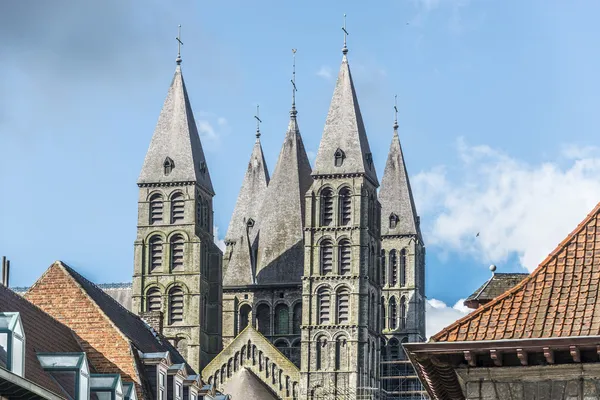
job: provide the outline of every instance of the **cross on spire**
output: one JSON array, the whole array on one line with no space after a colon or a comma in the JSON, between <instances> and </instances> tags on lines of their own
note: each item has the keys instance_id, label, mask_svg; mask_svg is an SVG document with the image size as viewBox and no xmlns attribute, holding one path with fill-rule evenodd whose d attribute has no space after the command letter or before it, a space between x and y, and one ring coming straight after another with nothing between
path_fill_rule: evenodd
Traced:
<instances>
[{"instance_id":1,"label":"cross on spire","mask_svg":"<svg viewBox=\"0 0 600 400\"><path fill-rule=\"evenodd\" d=\"M295 98L297 89L295 81L296 74L295 73L295 56L297 49L292 49L293 57L293 68L292 79L291 79L293 95L292 102L292 113L296 113L295 106Z\"/></svg>"},{"instance_id":2,"label":"cross on spire","mask_svg":"<svg viewBox=\"0 0 600 400\"><path fill-rule=\"evenodd\" d=\"M347 37L349 34L346 28L346 14L344 14L344 24L342 28L342 29L344 33L344 46L342 50L343 54L346 55L348 51L347 44Z\"/></svg>"},{"instance_id":3,"label":"cross on spire","mask_svg":"<svg viewBox=\"0 0 600 400\"><path fill-rule=\"evenodd\" d=\"M394 108L395 112L394 127L393 125L394 130L397 130L398 128L398 121L397 117L398 113L397 102L397 95L395 95L394 98Z\"/></svg>"},{"instance_id":4,"label":"cross on spire","mask_svg":"<svg viewBox=\"0 0 600 400\"><path fill-rule=\"evenodd\" d=\"M262 121L259 116L259 106L257 103L256 111L256 115L254 117L257 121L256 136L257 140L261 136L260 129L260 124Z\"/></svg>"},{"instance_id":5,"label":"cross on spire","mask_svg":"<svg viewBox=\"0 0 600 400\"><path fill-rule=\"evenodd\" d=\"M176 59L176 63L179 65L180 65L182 60L181 57L181 47L183 44L182 40L181 39L181 25L178 25L178 35L176 38L176 39L178 43L178 54Z\"/></svg>"}]
</instances>

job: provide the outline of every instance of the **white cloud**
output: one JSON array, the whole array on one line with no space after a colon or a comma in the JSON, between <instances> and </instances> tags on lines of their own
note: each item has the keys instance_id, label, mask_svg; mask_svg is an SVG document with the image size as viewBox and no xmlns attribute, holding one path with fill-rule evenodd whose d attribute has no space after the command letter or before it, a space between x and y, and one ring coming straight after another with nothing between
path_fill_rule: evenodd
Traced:
<instances>
[{"instance_id":1,"label":"white cloud","mask_svg":"<svg viewBox=\"0 0 600 400\"><path fill-rule=\"evenodd\" d=\"M323 78L327 80L331 80L333 77L333 73L331 68L327 66L322 66L316 74L318 76Z\"/></svg>"},{"instance_id":2,"label":"white cloud","mask_svg":"<svg viewBox=\"0 0 600 400\"><path fill-rule=\"evenodd\" d=\"M197 127L203 146L209 149L215 149L219 147L222 141L223 137L229 133L229 126L226 118L217 116L215 114L208 112L200 111L198 114L198 118L196 122Z\"/></svg>"},{"instance_id":3,"label":"white cloud","mask_svg":"<svg viewBox=\"0 0 600 400\"><path fill-rule=\"evenodd\" d=\"M531 271L564 239L600 200L600 158L588 148L565 146L562 155L564 163L546 162L536 165L517 160L499 151L484 145L470 146L459 138L458 151L461 162L451 178L448 167L440 166L414 176L413 182L417 203L424 217L424 228L429 243L447 252L454 251L476 258L484 266L493 263L501 265L509 256L516 254L522 266Z\"/></svg>"},{"instance_id":4,"label":"white cloud","mask_svg":"<svg viewBox=\"0 0 600 400\"><path fill-rule=\"evenodd\" d=\"M464 299L460 299L453 307L450 307L440 300L434 299L428 299L426 307L426 335L429 337L437 333L460 318L472 311L474 311L463 305Z\"/></svg>"},{"instance_id":5,"label":"white cloud","mask_svg":"<svg viewBox=\"0 0 600 400\"><path fill-rule=\"evenodd\" d=\"M224 239L220 238L219 235L219 227L215 225L213 226L214 236L214 243L224 252L226 248L225 242Z\"/></svg>"}]
</instances>

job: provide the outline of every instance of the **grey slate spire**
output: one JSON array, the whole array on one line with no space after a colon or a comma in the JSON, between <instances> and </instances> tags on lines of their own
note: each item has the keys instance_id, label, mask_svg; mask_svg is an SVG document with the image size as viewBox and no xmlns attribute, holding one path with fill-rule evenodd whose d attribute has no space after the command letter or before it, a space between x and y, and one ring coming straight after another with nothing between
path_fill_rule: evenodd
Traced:
<instances>
[{"instance_id":1,"label":"grey slate spire","mask_svg":"<svg viewBox=\"0 0 600 400\"><path fill-rule=\"evenodd\" d=\"M290 120L281 151L271 180L267 189L262 207L259 214L259 245L257 283L267 283L300 282L303 273L304 261L303 234L305 201L304 196L312 184L311 169L297 123L297 112L294 105L290 112Z\"/></svg>"},{"instance_id":2,"label":"grey slate spire","mask_svg":"<svg viewBox=\"0 0 600 400\"><path fill-rule=\"evenodd\" d=\"M260 140L260 133L257 128L256 139L248 165L245 177L240 190L237 201L225 239L227 246L233 246L230 259L223 277L223 286L230 286L249 285L255 283L255 250L258 228L257 223L259 210L264 198L269 182L269 175Z\"/></svg>"},{"instance_id":3,"label":"grey slate spire","mask_svg":"<svg viewBox=\"0 0 600 400\"><path fill-rule=\"evenodd\" d=\"M189 182L194 182L214 196L213 188L189 99L182 74L179 57L178 64L154 132L138 181L138 185L162 183ZM166 166L169 162L173 167L169 170Z\"/></svg>"},{"instance_id":4,"label":"grey slate spire","mask_svg":"<svg viewBox=\"0 0 600 400\"><path fill-rule=\"evenodd\" d=\"M398 133L398 124L396 119L394 126L394 132L386 164L378 197L381 204L381 235L417 235L422 242L419 222L403 155ZM390 224L390 217L398 216L394 228L392 228L393 224Z\"/></svg>"},{"instance_id":5,"label":"grey slate spire","mask_svg":"<svg viewBox=\"0 0 600 400\"><path fill-rule=\"evenodd\" d=\"M377 176L363 122L346 54L348 50L344 45L342 62L338 76L337 81L315 163L313 176L337 174L354 174L359 173L363 174L376 185L378 185ZM341 165L336 166L336 153L342 160Z\"/></svg>"}]
</instances>

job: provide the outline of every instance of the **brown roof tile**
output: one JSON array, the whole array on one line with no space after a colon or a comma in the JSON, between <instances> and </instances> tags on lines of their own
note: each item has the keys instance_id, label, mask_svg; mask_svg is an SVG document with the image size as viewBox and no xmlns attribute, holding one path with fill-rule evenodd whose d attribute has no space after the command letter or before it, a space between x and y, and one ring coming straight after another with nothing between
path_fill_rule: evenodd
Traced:
<instances>
[{"instance_id":1,"label":"brown roof tile","mask_svg":"<svg viewBox=\"0 0 600 400\"><path fill-rule=\"evenodd\" d=\"M559 337L564 336L585 336L600 335L600 228L600 202L594 209L557 247L532 273L515 286L433 336L430 340L439 342Z\"/></svg>"}]
</instances>

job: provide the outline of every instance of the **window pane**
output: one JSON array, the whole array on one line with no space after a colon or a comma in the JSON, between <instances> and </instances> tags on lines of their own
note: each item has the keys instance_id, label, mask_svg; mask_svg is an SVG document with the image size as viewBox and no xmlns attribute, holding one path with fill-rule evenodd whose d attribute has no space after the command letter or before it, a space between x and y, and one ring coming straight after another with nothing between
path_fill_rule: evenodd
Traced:
<instances>
[{"instance_id":1,"label":"window pane","mask_svg":"<svg viewBox=\"0 0 600 400\"><path fill-rule=\"evenodd\" d=\"M8 367L7 366L8 358L8 334L6 333L0 333L0 366L4 368Z\"/></svg>"},{"instance_id":2,"label":"window pane","mask_svg":"<svg viewBox=\"0 0 600 400\"><path fill-rule=\"evenodd\" d=\"M23 376L24 358L24 348L22 340L13 335L12 361L11 371L19 376Z\"/></svg>"},{"instance_id":3,"label":"window pane","mask_svg":"<svg viewBox=\"0 0 600 400\"><path fill-rule=\"evenodd\" d=\"M49 370L48 372L71 399L74 399L76 395L76 379L77 373L74 371L67 371Z\"/></svg>"},{"instance_id":4,"label":"window pane","mask_svg":"<svg viewBox=\"0 0 600 400\"><path fill-rule=\"evenodd\" d=\"M39 362L43 368L69 367L76 368L83 355L38 355Z\"/></svg>"},{"instance_id":5,"label":"window pane","mask_svg":"<svg viewBox=\"0 0 600 400\"><path fill-rule=\"evenodd\" d=\"M111 397L112 397L112 393L108 391L93 391L91 396L90 397L95 400L112 400Z\"/></svg>"}]
</instances>

